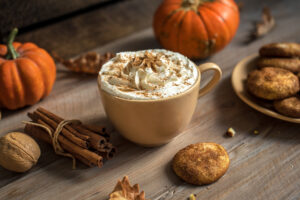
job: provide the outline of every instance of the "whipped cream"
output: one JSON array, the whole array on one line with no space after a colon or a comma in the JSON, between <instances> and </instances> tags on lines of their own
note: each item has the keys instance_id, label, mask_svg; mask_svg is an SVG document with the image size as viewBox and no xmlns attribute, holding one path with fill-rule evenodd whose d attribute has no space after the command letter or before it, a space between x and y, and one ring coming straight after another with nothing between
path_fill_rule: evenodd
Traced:
<instances>
[{"instance_id":1,"label":"whipped cream","mask_svg":"<svg viewBox=\"0 0 300 200\"><path fill-rule=\"evenodd\" d=\"M195 64L183 55L169 51L156 49L158 50L147 50L132 52L125 52L119 53L112 59L103 65L99 73L99 78L98 80L103 90L113 95L128 99L160 99L176 95L185 91L191 87L196 81L198 77L198 72Z\"/></svg>"}]
</instances>

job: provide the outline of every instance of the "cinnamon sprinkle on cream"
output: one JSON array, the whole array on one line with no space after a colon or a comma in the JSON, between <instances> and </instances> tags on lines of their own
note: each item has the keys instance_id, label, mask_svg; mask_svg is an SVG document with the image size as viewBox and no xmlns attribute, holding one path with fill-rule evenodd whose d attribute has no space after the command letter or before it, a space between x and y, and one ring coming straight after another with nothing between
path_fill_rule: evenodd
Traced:
<instances>
[{"instance_id":1,"label":"cinnamon sprinkle on cream","mask_svg":"<svg viewBox=\"0 0 300 200\"><path fill-rule=\"evenodd\" d=\"M121 97L131 99L158 99L176 95L190 88L196 81L198 77L198 72L194 63L187 58L180 54L164 50L145 50L147 51L127 52L123 52L118 54L110 61L103 66L99 74L99 80L101 84L101 88L109 93Z\"/></svg>"}]
</instances>

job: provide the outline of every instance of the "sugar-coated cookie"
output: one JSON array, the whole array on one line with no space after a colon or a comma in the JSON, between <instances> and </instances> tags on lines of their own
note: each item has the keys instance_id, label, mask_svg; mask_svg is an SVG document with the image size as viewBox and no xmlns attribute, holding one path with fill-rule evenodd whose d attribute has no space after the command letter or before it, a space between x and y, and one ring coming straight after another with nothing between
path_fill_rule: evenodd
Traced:
<instances>
[{"instance_id":1,"label":"sugar-coated cookie","mask_svg":"<svg viewBox=\"0 0 300 200\"><path fill-rule=\"evenodd\" d=\"M299 73L300 71L300 59L298 58L259 58L257 62L257 66L260 68L269 67L273 67L285 69L290 71L294 73Z\"/></svg>"},{"instance_id":2,"label":"sugar-coated cookie","mask_svg":"<svg viewBox=\"0 0 300 200\"><path fill-rule=\"evenodd\" d=\"M291 117L300 118L300 97L298 96L293 97L287 98L282 100L274 101L274 106L277 111L282 114Z\"/></svg>"},{"instance_id":3,"label":"sugar-coated cookie","mask_svg":"<svg viewBox=\"0 0 300 200\"><path fill-rule=\"evenodd\" d=\"M230 160L229 162L229 157L226 151L221 145L214 143L199 143L195 144L192 144L180 150L174 157L172 163L172 167L177 176L178 176L186 182L191 184L200 185L209 184L214 182L224 175L227 170L229 166Z\"/></svg>"},{"instance_id":4,"label":"sugar-coated cookie","mask_svg":"<svg viewBox=\"0 0 300 200\"><path fill-rule=\"evenodd\" d=\"M295 95L299 90L299 80L297 76L291 72L287 70L279 68L267 67L260 70L254 70L248 74L247 83L246 82L248 91L257 97L262 98L268 100L276 100L286 98Z\"/></svg>"},{"instance_id":5,"label":"sugar-coated cookie","mask_svg":"<svg viewBox=\"0 0 300 200\"><path fill-rule=\"evenodd\" d=\"M272 44L268 44L261 47L259 51L260 55L260 56L265 57L300 57L300 44L296 43L270 43Z\"/></svg>"}]
</instances>

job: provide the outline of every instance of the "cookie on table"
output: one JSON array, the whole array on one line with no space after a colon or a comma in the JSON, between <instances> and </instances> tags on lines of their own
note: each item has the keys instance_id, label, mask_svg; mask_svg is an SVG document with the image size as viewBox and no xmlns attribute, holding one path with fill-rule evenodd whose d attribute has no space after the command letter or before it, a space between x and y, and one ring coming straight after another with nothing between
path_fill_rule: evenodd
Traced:
<instances>
[{"instance_id":1,"label":"cookie on table","mask_svg":"<svg viewBox=\"0 0 300 200\"><path fill-rule=\"evenodd\" d=\"M272 43L263 46L260 48L259 53L261 57L300 57L300 44L296 43Z\"/></svg>"},{"instance_id":2,"label":"cookie on table","mask_svg":"<svg viewBox=\"0 0 300 200\"><path fill-rule=\"evenodd\" d=\"M295 95L299 90L299 80L297 76L291 72L287 70L279 68L267 67L260 70L255 70L249 73L246 84L248 89L250 93L257 97L268 100L276 100L286 98Z\"/></svg>"},{"instance_id":3,"label":"cookie on table","mask_svg":"<svg viewBox=\"0 0 300 200\"><path fill-rule=\"evenodd\" d=\"M260 68L269 67L273 67L285 69L290 71L294 73L299 73L300 71L300 59L298 58L259 58L257 62L257 66Z\"/></svg>"},{"instance_id":4,"label":"cookie on table","mask_svg":"<svg viewBox=\"0 0 300 200\"><path fill-rule=\"evenodd\" d=\"M290 97L282 100L274 101L274 106L277 111L282 114L287 116L296 118L300 118L300 97L298 96L294 96L296 97Z\"/></svg>"},{"instance_id":5,"label":"cookie on table","mask_svg":"<svg viewBox=\"0 0 300 200\"><path fill-rule=\"evenodd\" d=\"M216 181L225 174L229 166L230 160L229 162L229 157L226 151L221 145L214 143L198 143L196 144L192 144L180 150L174 157L172 163L172 167L177 176L178 176L183 180L188 183L198 185L210 184Z\"/></svg>"}]
</instances>

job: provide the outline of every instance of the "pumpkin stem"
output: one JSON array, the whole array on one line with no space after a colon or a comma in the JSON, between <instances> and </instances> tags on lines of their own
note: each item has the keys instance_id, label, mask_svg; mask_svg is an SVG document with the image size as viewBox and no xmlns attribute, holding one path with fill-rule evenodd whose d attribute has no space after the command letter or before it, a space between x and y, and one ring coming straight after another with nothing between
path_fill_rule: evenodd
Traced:
<instances>
[{"instance_id":1,"label":"pumpkin stem","mask_svg":"<svg viewBox=\"0 0 300 200\"><path fill-rule=\"evenodd\" d=\"M6 56L7 59L17 59L15 58L19 57L19 55L16 51L13 45L13 42L18 32L18 29L16 28L14 28L9 35L7 45L8 52Z\"/></svg>"},{"instance_id":2,"label":"pumpkin stem","mask_svg":"<svg viewBox=\"0 0 300 200\"><path fill-rule=\"evenodd\" d=\"M182 0L182 4L180 5L184 8L189 9L196 11L197 11L200 4L207 2L211 2L214 0Z\"/></svg>"},{"instance_id":3,"label":"pumpkin stem","mask_svg":"<svg viewBox=\"0 0 300 200\"><path fill-rule=\"evenodd\" d=\"M200 0L183 0L182 3L182 7L194 10L195 11L196 11L198 7L200 2L198 1Z\"/></svg>"}]
</instances>

